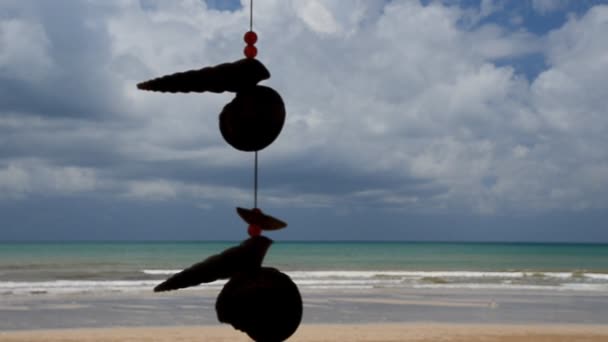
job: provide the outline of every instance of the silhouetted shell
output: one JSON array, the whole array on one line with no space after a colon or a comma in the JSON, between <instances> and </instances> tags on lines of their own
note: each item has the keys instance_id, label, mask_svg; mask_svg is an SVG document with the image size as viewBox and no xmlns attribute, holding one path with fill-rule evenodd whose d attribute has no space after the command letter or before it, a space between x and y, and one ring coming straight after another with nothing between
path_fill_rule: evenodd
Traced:
<instances>
[{"instance_id":1,"label":"silhouetted shell","mask_svg":"<svg viewBox=\"0 0 608 342\"><path fill-rule=\"evenodd\" d=\"M272 216L265 214L259 209L248 209L237 207L236 209L239 216L247 223L251 225L256 225L262 229L270 231L274 230L278 230L286 227L287 223Z\"/></svg>"},{"instance_id":2,"label":"silhouetted shell","mask_svg":"<svg viewBox=\"0 0 608 342\"><path fill-rule=\"evenodd\" d=\"M224 286L216 301L216 311L220 322L231 324L234 328L243 331L256 341L272 342L283 341L288 338L297 330L302 318L302 300L297 287L288 276L273 268L262 267L258 270L236 275Z\"/></svg>"},{"instance_id":3,"label":"silhouetted shell","mask_svg":"<svg viewBox=\"0 0 608 342\"><path fill-rule=\"evenodd\" d=\"M226 279L238 273L259 269L267 251L273 241L265 236L255 236L244 241L238 246L232 247L219 254L214 255L172 276L165 281L154 288L154 292L158 292L174 290L198 285L202 283L207 283L215 281L219 279Z\"/></svg>"},{"instance_id":4,"label":"silhouetted shell","mask_svg":"<svg viewBox=\"0 0 608 342\"><path fill-rule=\"evenodd\" d=\"M220 93L225 91L238 92L254 86L261 81L269 78L270 74L266 67L256 59L245 58L232 63L226 63L211 67L207 67L197 70L193 70L177 73L146 81L138 84L137 87L142 90L177 93L175 92L211 92Z\"/></svg>"},{"instance_id":5,"label":"silhouetted shell","mask_svg":"<svg viewBox=\"0 0 608 342\"><path fill-rule=\"evenodd\" d=\"M239 150L248 152L261 150L269 145L277 138L281 131L285 120L285 107L283 101L278 93L271 88L263 86L255 86L237 93L235 98L228 104L224 108L219 117L220 130L224 138L230 145Z\"/></svg>"}]
</instances>

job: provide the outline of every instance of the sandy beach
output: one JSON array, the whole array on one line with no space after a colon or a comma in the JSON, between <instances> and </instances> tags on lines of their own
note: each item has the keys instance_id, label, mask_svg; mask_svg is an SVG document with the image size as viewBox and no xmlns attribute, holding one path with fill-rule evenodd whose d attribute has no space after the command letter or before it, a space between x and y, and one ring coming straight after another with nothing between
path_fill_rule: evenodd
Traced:
<instances>
[{"instance_id":1,"label":"sandy beach","mask_svg":"<svg viewBox=\"0 0 608 342\"><path fill-rule=\"evenodd\" d=\"M546 342L575 341L598 342L608 340L608 327L596 325L483 325L463 324L459 325L449 324L413 324L409 324L311 325L303 325L290 340L308 342L333 341L372 341L381 342L404 341L464 341L520 342L525 341ZM36 341L55 342L116 342L139 341L147 342L192 341L251 341L246 335L234 330L230 326L210 326L156 327L47 330L4 332L0 333L0 342L32 342Z\"/></svg>"}]
</instances>

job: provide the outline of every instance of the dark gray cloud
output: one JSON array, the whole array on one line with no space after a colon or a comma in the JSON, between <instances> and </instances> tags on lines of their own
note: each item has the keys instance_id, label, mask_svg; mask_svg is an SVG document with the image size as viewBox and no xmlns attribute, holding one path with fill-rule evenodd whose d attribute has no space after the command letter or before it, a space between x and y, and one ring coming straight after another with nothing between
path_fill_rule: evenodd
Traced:
<instances>
[{"instance_id":1,"label":"dark gray cloud","mask_svg":"<svg viewBox=\"0 0 608 342\"><path fill-rule=\"evenodd\" d=\"M29 57L32 61L20 62L19 55L14 56L13 65L7 65L0 74L0 100L5 111L54 117L109 119L117 115L122 96L120 90L115 88L116 81L108 69L110 61L110 41L105 29L103 20L108 13L98 6L74 1L28 2L29 7L36 8L21 12L5 21L5 50L23 50L24 55L33 50L38 58Z\"/></svg>"}]
</instances>

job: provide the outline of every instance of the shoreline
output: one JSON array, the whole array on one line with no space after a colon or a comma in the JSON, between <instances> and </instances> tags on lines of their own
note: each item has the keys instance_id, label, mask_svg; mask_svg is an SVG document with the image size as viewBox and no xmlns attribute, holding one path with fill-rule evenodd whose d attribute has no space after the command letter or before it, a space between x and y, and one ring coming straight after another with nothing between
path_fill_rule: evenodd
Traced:
<instances>
[{"instance_id":1,"label":"shoreline","mask_svg":"<svg viewBox=\"0 0 608 342\"><path fill-rule=\"evenodd\" d=\"M336 341L386 342L409 341L425 342L441 340L454 342L475 341L510 342L535 341L577 341L598 342L608 340L608 325L562 324L444 324L443 323L398 323L382 324L374 323L352 324L303 324L289 340L307 342ZM205 340L206 341L251 341L247 336L228 325L209 325L205 326L129 327L55 329L0 332L0 341L5 342L45 341L52 342L82 341L87 342L123 342L130 341L157 342L180 341L184 342Z\"/></svg>"}]
</instances>

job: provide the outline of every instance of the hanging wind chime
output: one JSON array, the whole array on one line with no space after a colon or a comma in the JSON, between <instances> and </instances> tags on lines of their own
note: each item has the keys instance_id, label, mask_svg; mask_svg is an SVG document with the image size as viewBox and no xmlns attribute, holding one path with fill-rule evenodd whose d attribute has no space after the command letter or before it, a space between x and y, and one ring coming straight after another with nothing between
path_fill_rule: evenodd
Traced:
<instances>
[{"instance_id":1,"label":"hanging wind chime","mask_svg":"<svg viewBox=\"0 0 608 342\"><path fill-rule=\"evenodd\" d=\"M285 228L286 223L261 211L258 207L258 152L271 144L281 132L285 118L285 106L279 94L271 88L257 84L270 77L270 73L257 58L257 36L253 29L253 0L250 0L250 30L243 35L246 46L243 51L246 58L230 63L168 75L141 83L136 86L142 90L177 93L198 92L210 92L219 93L227 91L236 93L235 98L223 108L219 116L219 127L224 140L237 150L254 153L254 205L252 209L237 208L237 213L248 225L249 238L239 245L212 256L174 275L154 288L155 292L169 291L215 281L219 279L229 279L218 296L215 307L219 322L231 324L235 328L245 332L256 341L284 341L297 330L302 318L302 300L297 287L287 275L274 268L262 267L263 260L273 240L261 235L262 231L270 231Z\"/></svg>"}]
</instances>

